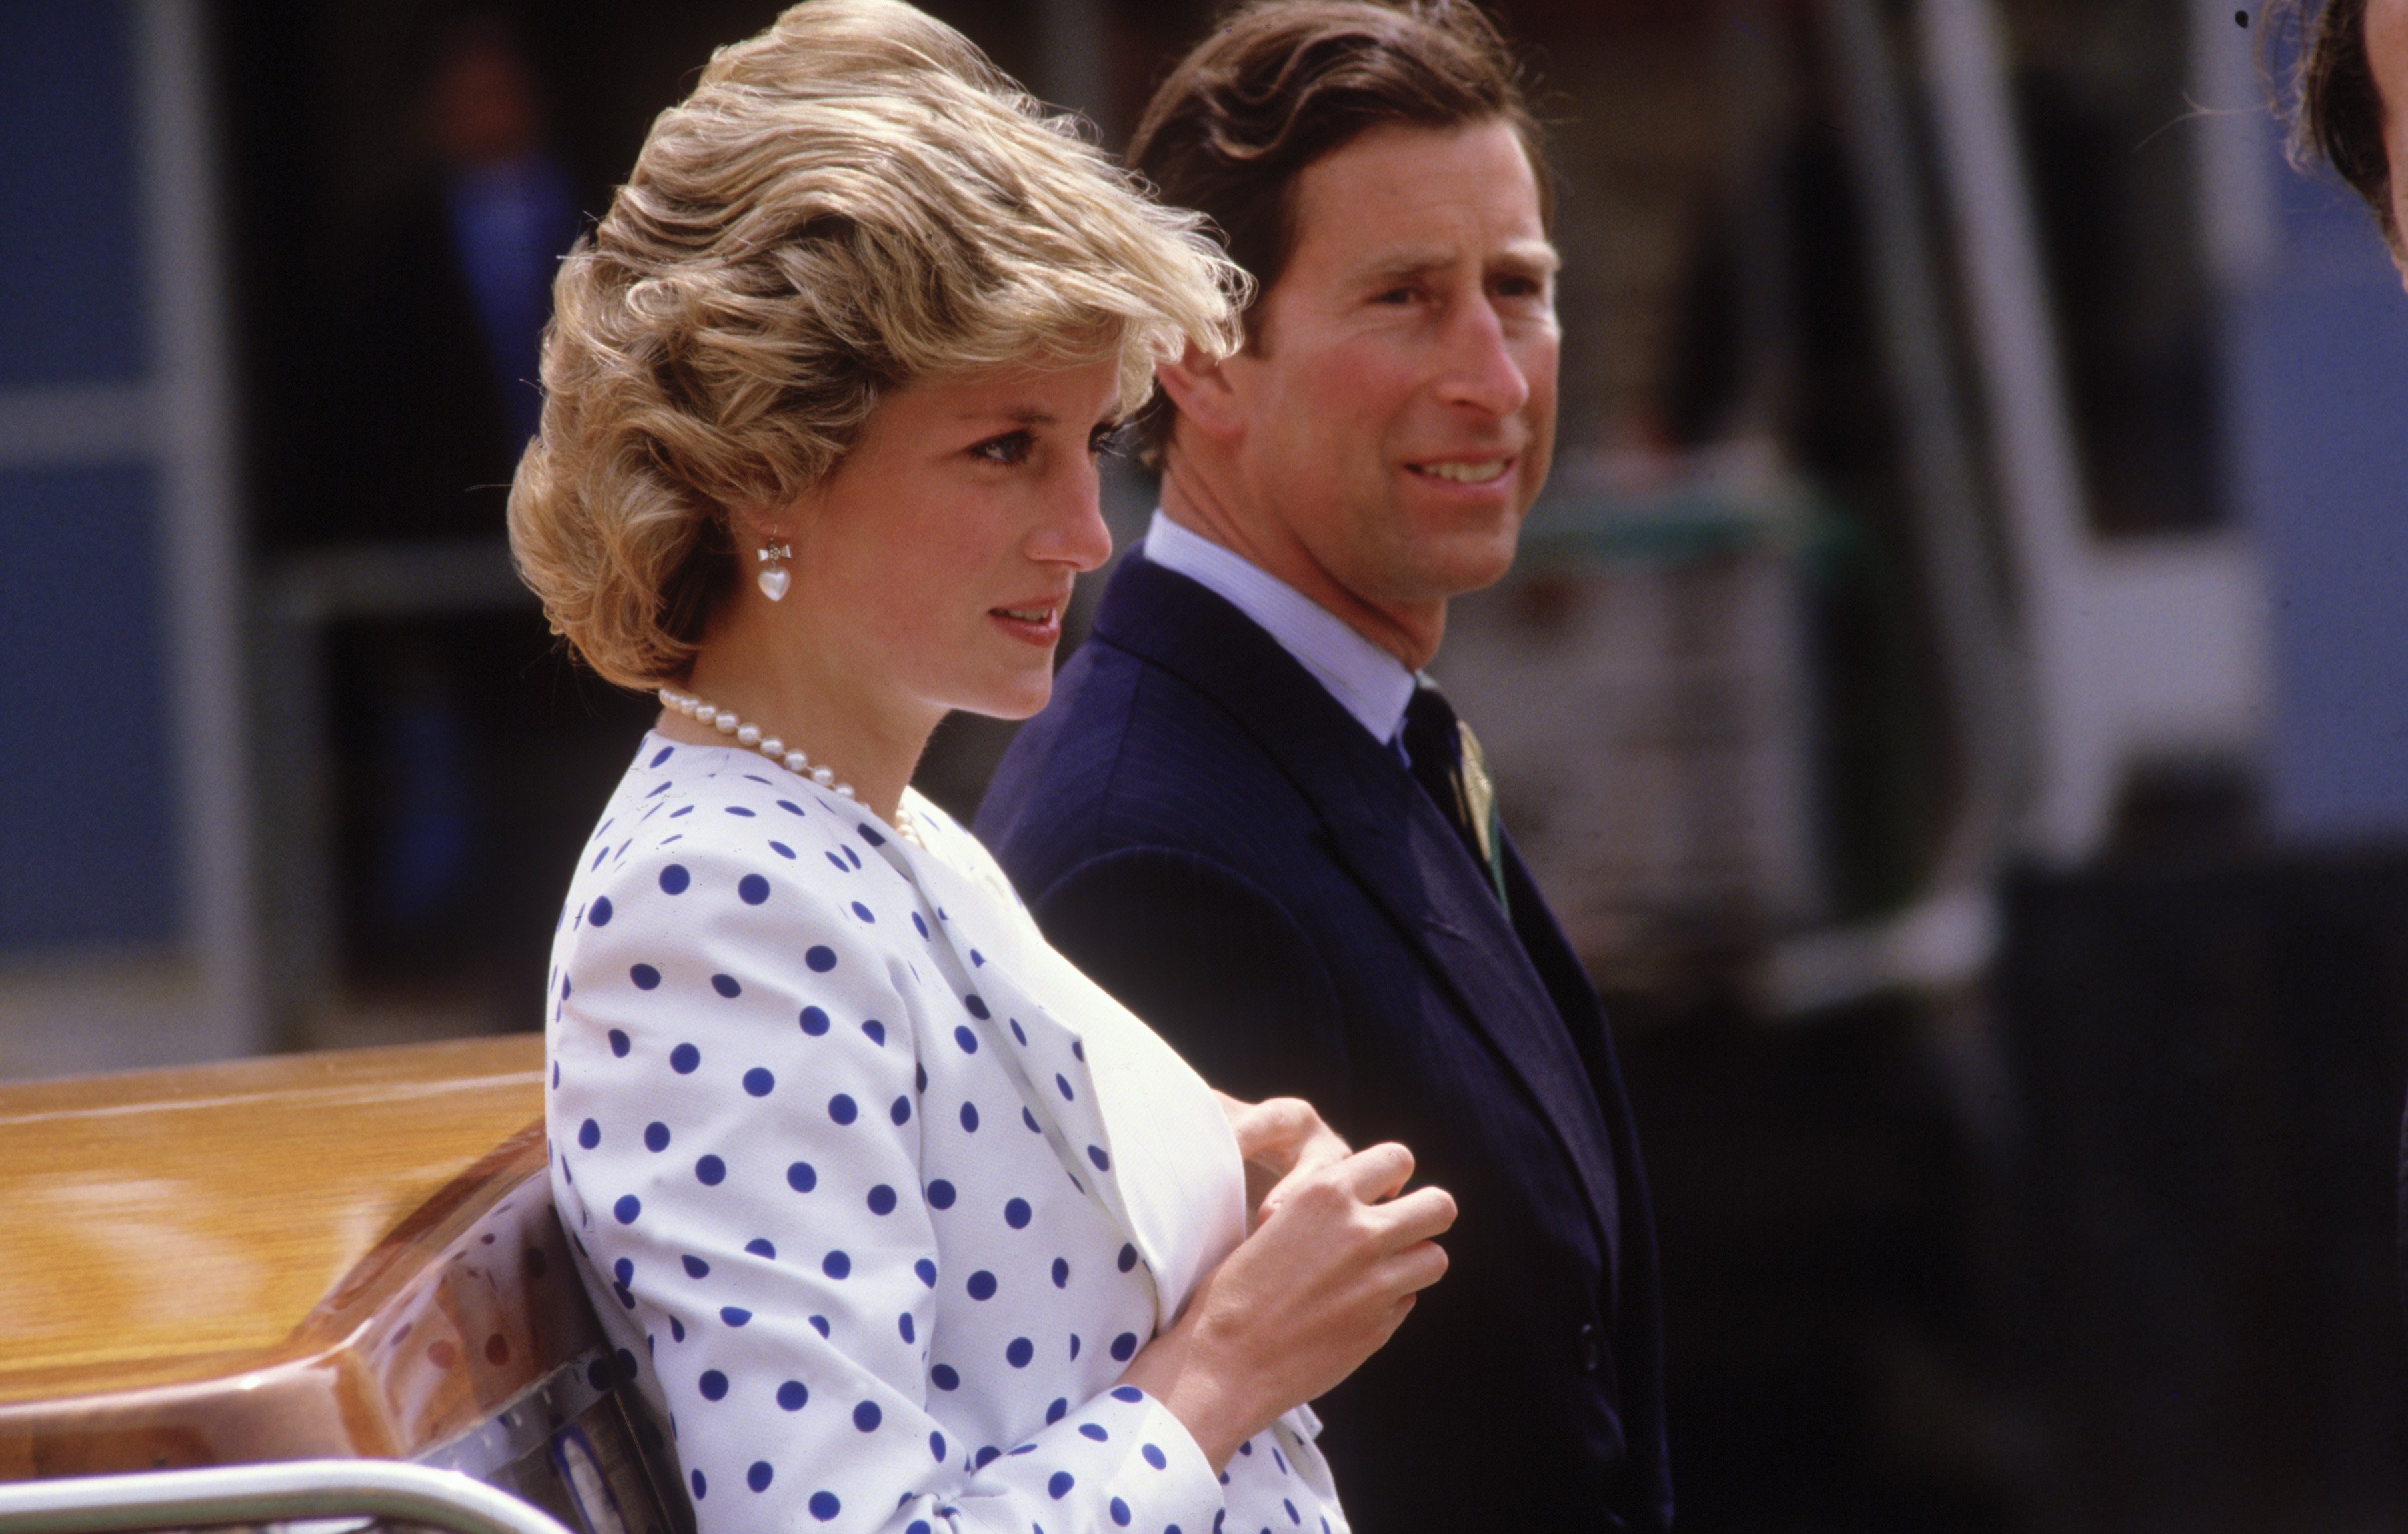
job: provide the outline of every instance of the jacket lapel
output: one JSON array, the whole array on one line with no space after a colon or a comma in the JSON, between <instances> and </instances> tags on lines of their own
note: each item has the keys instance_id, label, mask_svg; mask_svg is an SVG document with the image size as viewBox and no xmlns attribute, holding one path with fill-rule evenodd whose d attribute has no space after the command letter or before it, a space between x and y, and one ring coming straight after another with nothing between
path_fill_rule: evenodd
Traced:
<instances>
[{"instance_id":1,"label":"jacket lapel","mask_svg":"<svg viewBox=\"0 0 2408 1534\"><path fill-rule=\"evenodd\" d=\"M946 987L960 999L960 1025L971 1027L988 1049L995 1050L1019 1087L1025 1107L1048 1140L1073 1183L1101 1205L1133 1246L1155 1281L1158 1310L1163 1293L1159 1256L1141 1237L1126 1205L1097 1089L1080 1037L1041 1000L1044 969L1027 945L1037 940L1009 889L989 889L930 852L887 837L881 850L927 897L938 917L928 945ZM994 931L971 928L981 919L993 923Z\"/></svg>"},{"instance_id":2,"label":"jacket lapel","mask_svg":"<svg viewBox=\"0 0 2408 1534\"><path fill-rule=\"evenodd\" d=\"M1335 853L1405 935L1527 1091L1579 1177L1610 1250L1616 1202L1612 1156L1598 1104L1565 1025L1491 888L1453 828L1397 757L1376 741L1269 636L1217 595L1132 552L1109 588L1097 613L1096 637L1178 675L1227 710L1313 805L1331 830Z\"/></svg>"}]
</instances>

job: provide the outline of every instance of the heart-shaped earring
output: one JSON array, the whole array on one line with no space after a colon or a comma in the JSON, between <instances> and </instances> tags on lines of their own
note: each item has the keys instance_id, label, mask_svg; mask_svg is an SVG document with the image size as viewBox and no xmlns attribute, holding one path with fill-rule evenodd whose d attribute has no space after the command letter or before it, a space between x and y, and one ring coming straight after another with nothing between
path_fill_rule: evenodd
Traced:
<instances>
[{"instance_id":1,"label":"heart-shaped earring","mask_svg":"<svg viewBox=\"0 0 2408 1534\"><path fill-rule=\"evenodd\" d=\"M777 544L762 546L755 556L764 565L757 577L758 585L766 597L773 603L781 601L790 587L790 574L782 563L792 555L791 546Z\"/></svg>"}]
</instances>

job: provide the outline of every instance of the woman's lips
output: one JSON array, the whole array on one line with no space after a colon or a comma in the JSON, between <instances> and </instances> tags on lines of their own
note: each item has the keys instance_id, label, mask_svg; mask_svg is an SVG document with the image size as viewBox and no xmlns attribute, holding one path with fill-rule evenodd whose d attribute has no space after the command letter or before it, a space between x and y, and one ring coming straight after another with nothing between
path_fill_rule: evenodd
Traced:
<instances>
[{"instance_id":1,"label":"woman's lips","mask_svg":"<svg viewBox=\"0 0 2408 1534\"><path fill-rule=\"evenodd\" d=\"M1057 604L1029 604L991 609L989 617L1014 638L1035 646L1051 647L1059 640L1061 629L1061 606Z\"/></svg>"}]
</instances>

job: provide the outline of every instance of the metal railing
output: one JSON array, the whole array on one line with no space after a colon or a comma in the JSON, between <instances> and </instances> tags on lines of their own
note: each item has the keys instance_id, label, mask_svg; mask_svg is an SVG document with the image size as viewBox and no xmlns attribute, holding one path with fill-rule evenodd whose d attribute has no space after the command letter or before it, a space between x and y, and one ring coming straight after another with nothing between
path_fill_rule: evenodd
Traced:
<instances>
[{"instance_id":1,"label":"metal railing","mask_svg":"<svg viewBox=\"0 0 2408 1534\"><path fill-rule=\"evenodd\" d=\"M295 1461L206 1469L42 1480L0 1484L0 1534L131 1534L135 1531L372 1516L463 1534L570 1534L557 1520L515 1498L460 1473L399 1462L363 1459Z\"/></svg>"}]
</instances>

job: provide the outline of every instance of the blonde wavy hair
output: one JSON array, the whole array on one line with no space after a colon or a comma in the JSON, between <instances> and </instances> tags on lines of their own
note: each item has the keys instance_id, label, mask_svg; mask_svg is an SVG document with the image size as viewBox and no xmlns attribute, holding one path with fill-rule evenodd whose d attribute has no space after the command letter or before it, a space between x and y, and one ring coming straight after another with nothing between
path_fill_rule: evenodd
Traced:
<instances>
[{"instance_id":1,"label":"blonde wavy hair","mask_svg":"<svg viewBox=\"0 0 2408 1534\"><path fill-rule=\"evenodd\" d=\"M731 511L789 505L837 467L884 394L915 381L989 369L1043 354L1071 364L1118 357L1124 417L1147 401L1155 362L1193 343L1211 356L1230 352L1247 282L1189 214L1157 206L1082 135L1075 120L1048 113L954 31L898 0L806 0L757 36L717 51L691 97L659 116L608 214L562 263L541 360L541 428L520 461L508 506L510 540L521 577L541 600L551 625L605 679L640 690L681 676L712 608L738 576Z\"/></svg>"}]
</instances>

